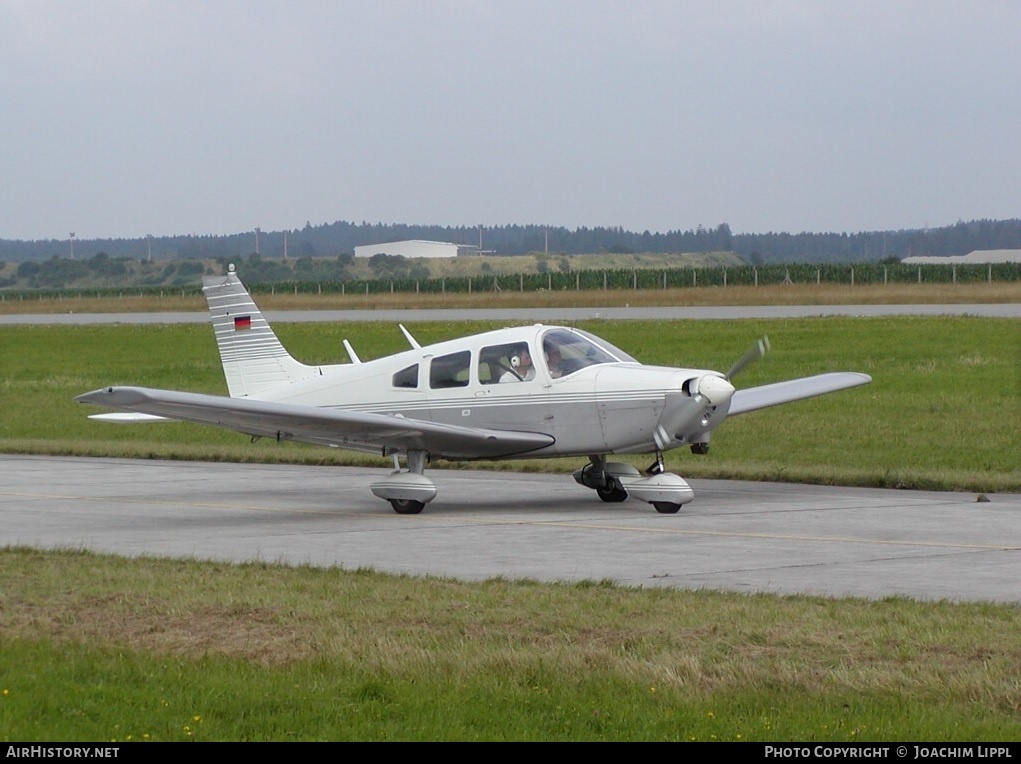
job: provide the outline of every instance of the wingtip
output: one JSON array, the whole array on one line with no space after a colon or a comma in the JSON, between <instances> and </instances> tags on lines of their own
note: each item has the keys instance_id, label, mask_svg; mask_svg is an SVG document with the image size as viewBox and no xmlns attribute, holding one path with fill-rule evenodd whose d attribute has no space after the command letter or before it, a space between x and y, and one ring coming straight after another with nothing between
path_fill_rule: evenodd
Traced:
<instances>
[{"instance_id":1,"label":"wingtip","mask_svg":"<svg viewBox=\"0 0 1021 764\"><path fill-rule=\"evenodd\" d=\"M108 394L113 391L113 387L105 387L85 393L79 395L74 398L74 401L80 403L96 403L98 399L105 394Z\"/></svg>"},{"instance_id":2,"label":"wingtip","mask_svg":"<svg viewBox=\"0 0 1021 764\"><path fill-rule=\"evenodd\" d=\"M146 399L144 388L108 386L79 395L73 399L77 402L103 406L116 407L136 404Z\"/></svg>"}]
</instances>

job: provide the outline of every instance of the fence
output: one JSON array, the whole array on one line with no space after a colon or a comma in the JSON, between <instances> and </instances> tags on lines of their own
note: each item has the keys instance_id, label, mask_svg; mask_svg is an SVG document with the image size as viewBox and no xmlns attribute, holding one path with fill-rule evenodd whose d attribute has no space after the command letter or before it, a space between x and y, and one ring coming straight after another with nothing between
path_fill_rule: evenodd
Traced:
<instances>
[{"instance_id":1,"label":"fence","mask_svg":"<svg viewBox=\"0 0 1021 764\"><path fill-rule=\"evenodd\" d=\"M935 283L942 284L1021 281L1021 263L914 265L899 264L813 265L802 264L700 268L588 270L507 275L486 275L422 279L402 278L338 281L291 281L247 284L252 294L322 294L447 293L457 294L506 291L528 292L580 290L644 290L697 287L762 286L789 284L862 284ZM111 288L17 289L0 290L0 300L33 300L81 297L95 298L189 296L201 296L201 286L193 285L176 287L154 286Z\"/></svg>"}]
</instances>

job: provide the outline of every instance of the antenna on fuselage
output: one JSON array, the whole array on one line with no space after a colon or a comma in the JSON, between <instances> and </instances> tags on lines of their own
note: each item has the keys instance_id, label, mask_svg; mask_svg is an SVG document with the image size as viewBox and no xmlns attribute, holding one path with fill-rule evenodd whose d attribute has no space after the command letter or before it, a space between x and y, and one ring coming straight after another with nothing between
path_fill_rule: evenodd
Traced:
<instances>
[{"instance_id":1,"label":"antenna on fuselage","mask_svg":"<svg viewBox=\"0 0 1021 764\"><path fill-rule=\"evenodd\" d=\"M360 359L347 339L345 338L342 342L345 349L351 361L355 364L361 364Z\"/></svg>"},{"instance_id":2,"label":"antenna on fuselage","mask_svg":"<svg viewBox=\"0 0 1021 764\"><path fill-rule=\"evenodd\" d=\"M414 349L420 349L421 345L417 341L406 328L403 324L399 324L400 329L410 344Z\"/></svg>"}]
</instances>

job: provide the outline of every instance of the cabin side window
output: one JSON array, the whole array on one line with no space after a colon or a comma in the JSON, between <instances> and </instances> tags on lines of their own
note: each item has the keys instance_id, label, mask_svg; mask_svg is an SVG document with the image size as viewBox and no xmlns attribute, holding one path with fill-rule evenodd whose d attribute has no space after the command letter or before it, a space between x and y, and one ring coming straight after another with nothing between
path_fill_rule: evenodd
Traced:
<instances>
[{"instance_id":1,"label":"cabin side window","mask_svg":"<svg viewBox=\"0 0 1021 764\"><path fill-rule=\"evenodd\" d=\"M419 368L417 363L399 371L393 375L392 383L395 388L417 389L418 385L418 380Z\"/></svg>"},{"instance_id":2,"label":"cabin side window","mask_svg":"<svg viewBox=\"0 0 1021 764\"><path fill-rule=\"evenodd\" d=\"M480 383L484 385L505 382L531 380L534 376L534 369L532 365L529 348L527 342L517 342L500 345L484 347L479 354L478 373Z\"/></svg>"},{"instance_id":3,"label":"cabin side window","mask_svg":"<svg viewBox=\"0 0 1021 764\"><path fill-rule=\"evenodd\" d=\"M461 351L448 355L434 358L430 365L430 387L434 389L457 387L466 387L469 383L469 378L471 355L470 351Z\"/></svg>"}]
</instances>

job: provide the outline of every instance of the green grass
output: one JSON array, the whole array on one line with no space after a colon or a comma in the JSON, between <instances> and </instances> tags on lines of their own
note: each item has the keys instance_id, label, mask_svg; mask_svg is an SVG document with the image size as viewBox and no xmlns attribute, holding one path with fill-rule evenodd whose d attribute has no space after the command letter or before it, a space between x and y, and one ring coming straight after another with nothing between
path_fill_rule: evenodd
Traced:
<instances>
[{"instance_id":1,"label":"green grass","mask_svg":"<svg viewBox=\"0 0 1021 764\"><path fill-rule=\"evenodd\" d=\"M232 565L9 549L0 552L0 737L12 740L738 740L750 741L1011 740L1021 735L1021 653L1017 641L1021 610L1008 606L851 600L632 589L592 581L569 586L493 580L478 584L306 567L282 568L264 564Z\"/></svg>"},{"instance_id":2,"label":"green grass","mask_svg":"<svg viewBox=\"0 0 1021 764\"><path fill-rule=\"evenodd\" d=\"M9 549L0 551L0 734L5 740L588 740L898 741L1013 740L1021 738L1021 609L1012 606L809 598L621 588L601 581L562 586L498 580L478 584L351 571L116 558L83 553ZM647 362L727 369L757 335L770 334L774 352L738 378L739 387L842 368L867 372L876 380L867 387L736 418L717 431L708 458L673 451L668 465L683 474L997 491L1021 487L1016 457L1021 343L1017 322L965 317L693 322L587 322L582 324ZM114 426L89 421L73 396L106 384L135 384L219 393L225 386L208 326L30 327L0 329L0 451L336 463L367 458L292 444L250 443L242 435L189 425ZM309 363L337 361L346 335L365 359L404 348L404 339L391 324L299 325L278 326L283 342ZM413 325L423 343L491 328L486 323ZM573 469L577 461L507 463L512 467Z\"/></svg>"},{"instance_id":3,"label":"green grass","mask_svg":"<svg viewBox=\"0 0 1021 764\"><path fill-rule=\"evenodd\" d=\"M648 363L727 369L758 335L769 334L774 351L736 379L739 387L834 370L863 371L875 379L869 386L733 418L714 433L710 455L698 458L681 449L668 454L668 468L690 477L718 477L990 492L1021 490L1021 471L1016 458L1016 433L1021 420L1021 335L1017 321L966 317L898 317L676 322L588 321L579 323ZM92 422L86 415L100 410L74 404L73 396L109 384L129 384L223 394L225 387L212 333L207 326L134 326L5 327L0 334L0 452L15 452L247 461L389 464L378 458L294 444L254 443L235 433L185 424L123 426ZM276 329L294 356L311 364L342 360L341 340L348 336L364 360L407 347L396 327L383 323L339 325L285 324ZM411 329L423 344L493 328L499 324L467 321L415 324ZM569 471L578 467L578 460L530 461L503 464L512 469Z\"/></svg>"}]
</instances>

